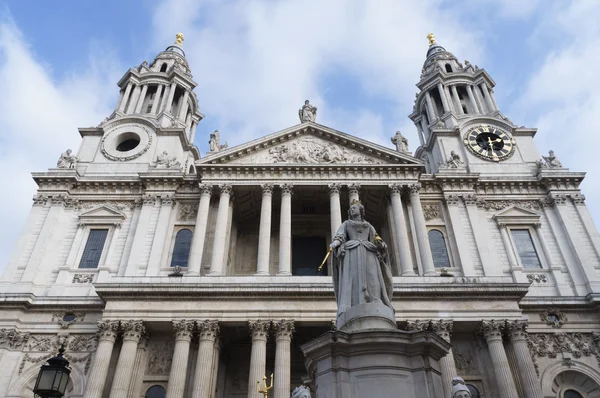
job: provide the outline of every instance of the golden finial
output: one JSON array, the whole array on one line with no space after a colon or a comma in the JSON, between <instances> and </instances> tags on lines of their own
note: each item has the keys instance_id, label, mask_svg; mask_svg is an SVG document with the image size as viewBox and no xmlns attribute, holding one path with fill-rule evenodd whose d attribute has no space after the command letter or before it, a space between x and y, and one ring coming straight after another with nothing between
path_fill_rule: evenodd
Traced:
<instances>
[{"instance_id":1,"label":"golden finial","mask_svg":"<svg viewBox=\"0 0 600 398\"><path fill-rule=\"evenodd\" d=\"M271 374L271 377L270 386L267 385L267 379L266 374L263 378L263 388L261 391L260 382L261 381L257 381L257 389L259 393L263 394L263 398L268 398L268 394L269 392L273 387L273 374Z\"/></svg>"},{"instance_id":2,"label":"golden finial","mask_svg":"<svg viewBox=\"0 0 600 398\"><path fill-rule=\"evenodd\" d=\"M184 37L183 33L177 33L176 36L175 44L181 46L183 45Z\"/></svg>"},{"instance_id":3,"label":"golden finial","mask_svg":"<svg viewBox=\"0 0 600 398\"><path fill-rule=\"evenodd\" d=\"M437 44L435 40L435 37L433 33L429 33L426 37L428 38L429 42L429 46L431 46L435 44Z\"/></svg>"}]
</instances>

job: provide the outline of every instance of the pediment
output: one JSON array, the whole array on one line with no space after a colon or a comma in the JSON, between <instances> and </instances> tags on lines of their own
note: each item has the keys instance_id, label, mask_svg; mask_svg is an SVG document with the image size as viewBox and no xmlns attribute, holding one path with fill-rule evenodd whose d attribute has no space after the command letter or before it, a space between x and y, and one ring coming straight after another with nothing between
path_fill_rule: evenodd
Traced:
<instances>
[{"instance_id":1,"label":"pediment","mask_svg":"<svg viewBox=\"0 0 600 398\"><path fill-rule=\"evenodd\" d=\"M263 164L275 165L296 164L319 164L324 165L333 164L342 165L357 164L370 165L397 164L422 165L421 161L407 153L402 153L348 134L343 133L315 123L307 122L241 145L209 154L199 160L196 164L246 164L250 165Z\"/></svg>"},{"instance_id":2,"label":"pediment","mask_svg":"<svg viewBox=\"0 0 600 398\"><path fill-rule=\"evenodd\" d=\"M513 205L494 214L493 217L499 224L539 224L541 215L538 212L520 207L516 205Z\"/></svg>"},{"instance_id":3,"label":"pediment","mask_svg":"<svg viewBox=\"0 0 600 398\"><path fill-rule=\"evenodd\" d=\"M80 223L85 224L117 224L121 223L126 219L126 215L122 212L109 206L105 205L101 205L101 206L88 210L84 212L79 215L79 219Z\"/></svg>"}]
</instances>

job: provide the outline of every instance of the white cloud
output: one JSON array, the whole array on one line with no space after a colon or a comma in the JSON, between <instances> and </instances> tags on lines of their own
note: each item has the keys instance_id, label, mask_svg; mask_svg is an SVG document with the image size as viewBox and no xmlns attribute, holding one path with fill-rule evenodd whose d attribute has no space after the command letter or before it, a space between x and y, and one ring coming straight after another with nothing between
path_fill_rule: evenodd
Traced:
<instances>
[{"instance_id":1,"label":"white cloud","mask_svg":"<svg viewBox=\"0 0 600 398\"><path fill-rule=\"evenodd\" d=\"M118 78L112 68L121 69L105 50L97 46L93 49L105 55L100 59L91 58L84 72L64 71L65 79L55 80L48 66L36 59L18 29L11 20L0 19L0 85L3 98L0 102L0 168L4 191L0 208L0 219L4 228L0 229L0 270L6 264L32 203L30 199L35 192L36 186L29 174L33 171L44 171L51 167L55 167L57 158L68 147L77 150L80 140L77 128L99 123L111 110L110 106L117 94L115 84Z\"/></svg>"}]
</instances>

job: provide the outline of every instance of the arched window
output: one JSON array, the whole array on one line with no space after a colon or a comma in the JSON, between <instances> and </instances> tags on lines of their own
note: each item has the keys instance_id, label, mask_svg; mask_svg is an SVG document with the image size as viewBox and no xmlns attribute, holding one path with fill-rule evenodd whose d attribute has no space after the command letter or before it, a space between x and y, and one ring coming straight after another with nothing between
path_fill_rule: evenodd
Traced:
<instances>
[{"instance_id":1,"label":"arched window","mask_svg":"<svg viewBox=\"0 0 600 398\"><path fill-rule=\"evenodd\" d=\"M159 385L155 385L151 387L146 391L145 398L165 398L166 394L165 388Z\"/></svg>"},{"instance_id":2,"label":"arched window","mask_svg":"<svg viewBox=\"0 0 600 398\"><path fill-rule=\"evenodd\" d=\"M578 391L571 389L567 389L569 390L565 390L563 394L563 398L583 398L583 397Z\"/></svg>"},{"instance_id":3,"label":"arched window","mask_svg":"<svg viewBox=\"0 0 600 398\"><path fill-rule=\"evenodd\" d=\"M478 389L474 386L470 384L468 384L466 385L469 390L471 394L472 398L480 398L480 393Z\"/></svg>"},{"instance_id":4,"label":"arched window","mask_svg":"<svg viewBox=\"0 0 600 398\"><path fill-rule=\"evenodd\" d=\"M447 249L444 235L440 230L433 229L428 232L430 246L432 254L435 267L450 267L450 263Z\"/></svg>"},{"instance_id":5,"label":"arched window","mask_svg":"<svg viewBox=\"0 0 600 398\"><path fill-rule=\"evenodd\" d=\"M445 68L446 72L450 73L454 72L452 70L452 68L450 64L445 64Z\"/></svg>"},{"instance_id":6,"label":"arched window","mask_svg":"<svg viewBox=\"0 0 600 398\"><path fill-rule=\"evenodd\" d=\"M188 266L188 261L192 238L192 231L188 229L182 229L177 233L176 237L170 266L173 267L175 266L186 267Z\"/></svg>"},{"instance_id":7,"label":"arched window","mask_svg":"<svg viewBox=\"0 0 600 398\"><path fill-rule=\"evenodd\" d=\"M194 174L195 172L194 166L192 165L190 165L189 170L189 174Z\"/></svg>"},{"instance_id":8,"label":"arched window","mask_svg":"<svg viewBox=\"0 0 600 398\"><path fill-rule=\"evenodd\" d=\"M167 70L167 63L163 63L160 69L160 72L166 72Z\"/></svg>"}]
</instances>

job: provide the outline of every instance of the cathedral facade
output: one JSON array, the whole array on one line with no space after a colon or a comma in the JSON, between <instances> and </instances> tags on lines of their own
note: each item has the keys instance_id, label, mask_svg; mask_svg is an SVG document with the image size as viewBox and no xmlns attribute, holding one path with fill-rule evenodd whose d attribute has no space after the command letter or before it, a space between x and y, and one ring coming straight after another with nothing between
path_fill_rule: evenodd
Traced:
<instances>
[{"instance_id":1,"label":"cathedral facade","mask_svg":"<svg viewBox=\"0 0 600 398\"><path fill-rule=\"evenodd\" d=\"M475 398L600 398L600 238L579 188L585 173L570 171L553 152L541 157L534 143L536 129L517 126L501 112L494 98L492 77L483 69L458 59L431 36L411 115L421 143L413 155L400 131L391 138L394 150L317 123L318 110L307 100L298 112L300 123L239 146L227 147L217 130L210 137L210 151L203 156L193 143L197 126L203 117L194 90L195 84L183 48L183 36L178 34L176 42L150 62L128 70L119 82L120 96L114 112L96 127L78 129L82 139L78 151L62 153L56 167L32 175L39 188L23 231L0 280L0 397L30 397L40 366L63 345L72 369L67 398L114 398L260 398L256 383L273 374L273 398L290 398L293 388L305 384L314 390L314 375L307 374L301 346L335 327L336 310L329 259L318 269L352 202L361 200L369 220L389 247L397 325L400 329L433 331L451 343L452 349L439 363L444 389L435 398L450 397L452 377L461 375Z\"/></svg>"}]
</instances>

